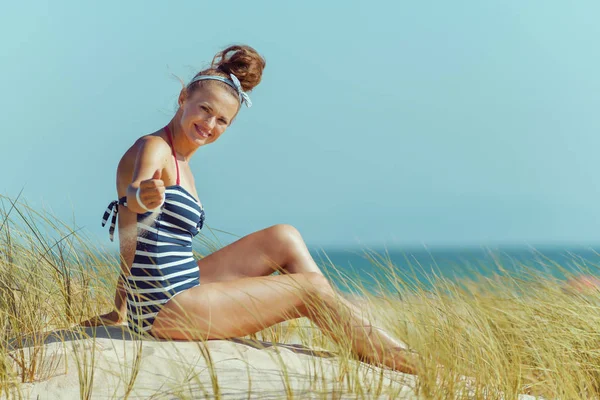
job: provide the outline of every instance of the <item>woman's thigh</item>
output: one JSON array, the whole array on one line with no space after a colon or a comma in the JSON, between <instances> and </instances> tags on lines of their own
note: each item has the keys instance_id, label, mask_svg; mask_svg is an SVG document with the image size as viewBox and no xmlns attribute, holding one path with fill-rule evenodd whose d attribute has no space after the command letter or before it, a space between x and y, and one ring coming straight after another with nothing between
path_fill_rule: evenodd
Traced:
<instances>
[{"instance_id":1,"label":"woman's thigh","mask_svg":"<svg viewBox=\"0 0 600 400\"><path fill-rule=\"evenodd\" d=\"M273 226L250 234L197 261L200 271L200 281L202 285L210 283L236 280L241 278L265 276L270 275L275 271L286 267L292 261L302 264L302 267L290 272L321 272L312 259L299 233L291 226L282 224Z\"/></svg>"},{"instance_id":2,"label":"woman's thigh","mask_svg":"<svg viewBox=\"0 0 600 400\"><path fill-rule=\"evenodd\" d=\"M334 294L323 275L315 273L307 274L291 274L238 279L233 281L202 284L179 294L167 303L157 315L151 331L154 336L162 338L194 340L199 339L205 340L243 336L259 331L282 321L307 315L307 307L314 308L311 301L322 301L327 298L329 293Z\"/></svg>"}]
</instances>

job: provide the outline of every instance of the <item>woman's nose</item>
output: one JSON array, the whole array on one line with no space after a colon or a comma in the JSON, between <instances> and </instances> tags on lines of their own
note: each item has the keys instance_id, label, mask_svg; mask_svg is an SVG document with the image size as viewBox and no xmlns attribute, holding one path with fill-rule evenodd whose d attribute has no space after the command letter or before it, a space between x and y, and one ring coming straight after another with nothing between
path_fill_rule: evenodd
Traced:
<instances>
[{"instance_id":1,"label":"woman's nose","mask_svg":"<svg viewBox=\"0 0 600 400\"><path fill-rule=\"evenodd\" d=\"M214 127L216 123L216 118L213 116L210 117L205 119L204 121L206 125L207 128L212 130Z\"/></svg>"}]
</instances>

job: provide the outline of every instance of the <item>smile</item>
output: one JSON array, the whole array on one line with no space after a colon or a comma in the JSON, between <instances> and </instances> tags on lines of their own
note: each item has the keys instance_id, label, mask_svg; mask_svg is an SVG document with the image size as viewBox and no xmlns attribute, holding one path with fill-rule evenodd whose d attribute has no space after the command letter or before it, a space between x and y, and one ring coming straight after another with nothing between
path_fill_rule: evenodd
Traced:
<instances>
[{"instance_id":1,"label":"smile","mask_svg":"<svg viewBox=\"0 0 600 400\"><path fill-rule=\"evenodd\" d=\"M213 136L212 135L202 130L195 124L194 125L195 129L198 135L203 138L207 138L211 136Z\"/></svg>"}]
</instances>

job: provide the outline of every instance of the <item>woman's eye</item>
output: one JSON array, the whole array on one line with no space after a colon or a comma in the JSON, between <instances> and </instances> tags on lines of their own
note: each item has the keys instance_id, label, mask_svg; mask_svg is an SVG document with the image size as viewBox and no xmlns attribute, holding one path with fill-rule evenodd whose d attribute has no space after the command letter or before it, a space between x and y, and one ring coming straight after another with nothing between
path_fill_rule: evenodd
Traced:
<instances>
[{"instance_id":1,"label":"woman's eye","mask_svg":"<svg viewBox=\"0 0 600 400\"><path fill-rule=\"evenodd\" d=\"M204 111L208 112L208 107L207 107L203 105L201 105L200 108Z\"/></svg>"},{"instance_id":2,"label":"woman's eye","mask_svg":"<svg viewBox=\"0 0 600 400\"><path fill-rule=\"evenodd\" d=\"M223 125L227 125L227 121L226 120L220 119L219 122Z\"/></svg>"}]
</instances>

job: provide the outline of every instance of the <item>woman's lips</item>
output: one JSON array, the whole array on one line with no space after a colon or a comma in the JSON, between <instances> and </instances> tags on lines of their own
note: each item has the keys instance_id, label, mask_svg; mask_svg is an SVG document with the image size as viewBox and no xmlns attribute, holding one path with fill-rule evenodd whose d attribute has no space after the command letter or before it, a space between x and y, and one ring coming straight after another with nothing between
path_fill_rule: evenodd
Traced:
<instances>
[{"instance_id":1,"label":"woman's lips","mask_svg":"<svg viewBox=\"0 0 600 400\"><path fill-rule=\"evenodd\" d=\"M207 138L211 136L209 133L207 133L199 128L195 123L194 126L198 135L202 137L203 138Z\"/></svg>"}]
</instances>

